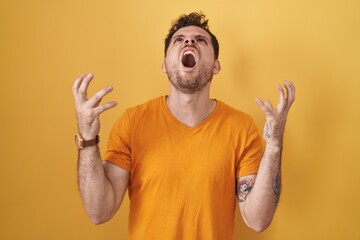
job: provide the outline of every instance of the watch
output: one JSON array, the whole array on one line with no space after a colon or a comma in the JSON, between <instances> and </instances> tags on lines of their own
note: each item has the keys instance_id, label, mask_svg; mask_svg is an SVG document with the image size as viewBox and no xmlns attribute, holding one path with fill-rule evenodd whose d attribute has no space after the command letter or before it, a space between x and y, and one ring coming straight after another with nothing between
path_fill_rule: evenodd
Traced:
<instances>
[{"instance_id":1,"label":"watch","mask_svg":"<svg viewBox=\"0 0 360 240\"><path fill-rule=\"evenodd\" d=\"M97 145L100 141L100 138L98 134L94 139L89 140L85 140L83 137L80 133L79 133L75 135L75 142L77 146L78 149L82 149L86 147L93 146Z\"/></svg>"}]
</instances>

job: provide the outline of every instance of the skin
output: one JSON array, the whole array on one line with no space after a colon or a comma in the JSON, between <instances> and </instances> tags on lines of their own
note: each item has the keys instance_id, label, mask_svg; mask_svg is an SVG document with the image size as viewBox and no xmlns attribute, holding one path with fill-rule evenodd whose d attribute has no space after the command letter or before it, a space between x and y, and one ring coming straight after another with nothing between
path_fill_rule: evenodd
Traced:
<instances>
[{"instance_id":1,"label":"skin","mask_svg":"<svg viewBox=\"0 0 360 240\"><path fill-rule=\"evenodd\" d=\"M221 68L219 61L214 59L214 53L210 36L206 31L198 27L193 26L189 26L179 29L173 36L165 57L162 67L163 72L168 74L170 80L169 89L169 95L167 99L168 106L173 115L181 122L190 127L192 127L207 117L213 110L215 108L216 102L210 98L210 85L213 74L219 73ZM180 90L172 80L172 75L176 74L178 71L182 79L181 81L183 85L192 84L193 79L200 75L207 75L208 79L202 79L200 85L204 85L201 89L191 94ZM183 66L181 62L182 52L186 50L190 50L195 51L199 59L195 67L190 69Z\"/></svg>"},{"instance_id":2,"label":"skin","mask_svg":"<svg viewBox=\"0 0 360 240\"><path fill-rule=\"evenodd\" d=\"M221 68L219 60L215 59L209 34L203 29L194 26L190 26L179 29L173 36L162 65L162 70L169 76L169 94L167 98L167 105L173 115L181 122L189 127L195 126L207 117L215 109L216 101L210 99L210 86L213 75L219 73ZM273 108L270 101L255 100L265 114L266 120L264 131L265 149L258 173L236 179L237 185L236 193L242 218L248 226L256 231L263 231L271 222L280 196L281 178L281 155L285 126L288 112L295 98L295 88L293 84L285 81L284 88L279 84L278 89L280 101L276 108ZM93 146L79 150L79 186L85 209L93 223L99 224L110 220L114 215L120 206L128 185L130 173L106 161L102 162L98 146ZM93 78L93 74L83 75L77 78L73 86L73 91L77 115L79 131L86 140L93 139L100 132L100 123L99 118L100 114L116 106L116 102L110 102L100 105L101 99L112 91L111 87L103 88L88 100L87 95L87 89L90 82ZM187 68L182 65L181 60L182 55L185 50L190 50L195 52L197 56L197 62L194 68Z\"/></svg>"},{"instance_id":3,"label":"skin","mask_svg":"<svg viewBox=\"0 0 360 240\"><path fill-rule=\"evenodd\" d=\"M257 105L262 109L265 114L266 120L263 137L266 144L264 153L259 168L258 173L237 179L237 197L239 200L239 206L243 220L248 226L258 232L265 230L270 224L273 218L280 197L281 185L281 156L283 145L283 139L287 117L291 106L295 99L295 88L292 82L284 81L284 88L279 84L277 88L280 100L278 105L274 108L269 100L263 101L257 97L256 101ZM246 192L241 189L251 189ZM244 183L248 185L244 187Z\"/></svg>"},{"instance_id":4,"label":"skin","mask_svg":"<svg viewBox=\"0 0 360 240\"><path fill-rule=\"evenodd\" d=\"M96 224L101 224L111 219L120 206L127 189L130 173L110 163L102 161L98 146L92 146L79 150L78 158L78 179L79 187L84 206L87 213L92 222ZM78 130L86 140L94 139L100 130L100 123L99 118L100 114L107 110L116 106L116 102L109 102L99 106L99 103L103 97L112 91L112 87L107 87L99 91L89 99L87 97L87 89L91 80L94 78L92 73L86 75L84 74L77 78L73 86L73 91L78 123Z\"/></svg>"}]
</instances>

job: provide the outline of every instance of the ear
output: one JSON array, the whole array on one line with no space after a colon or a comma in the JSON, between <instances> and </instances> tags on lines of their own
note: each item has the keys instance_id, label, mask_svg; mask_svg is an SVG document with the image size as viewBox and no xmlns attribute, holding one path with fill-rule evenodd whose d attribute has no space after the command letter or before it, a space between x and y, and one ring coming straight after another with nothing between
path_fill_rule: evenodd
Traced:
<instances>
[{"instance_id":1,"label":"ear","mask_svg":"<svg viewBox=\"0 0 360 240\"><path fill-rule=\"evenodd\" d=\"M165 59L164 58L161 68L162 68L162 72L165 73L167 72L166 69Z\"/></svg>"},{"instance_id":2,"label":"ear","mask_svg":"<svg viewBox=\"0 0 360 240\"><path fill-rule=\"evenodd\" d=\"M213 70L213 74L218 74L220 72L221 68L221 66L219 60L217 60L219 59L215 60L215 62Z\"/></svg>"}]
</instances>

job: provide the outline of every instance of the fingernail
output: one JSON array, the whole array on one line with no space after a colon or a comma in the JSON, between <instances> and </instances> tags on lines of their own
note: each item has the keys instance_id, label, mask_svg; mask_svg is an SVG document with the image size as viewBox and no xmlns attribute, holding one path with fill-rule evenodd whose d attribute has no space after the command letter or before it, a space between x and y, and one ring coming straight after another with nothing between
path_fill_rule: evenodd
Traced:
<instances>
[{"instance_id":1,"label":"fingernail","mask_svg":"<svg viewBox=\"0 0 360 240\"><path fill-rule=\"evenodd\" d=\"M87 76L89 78L93 76L93 74L92 73L88 73Z\"/></svg>"}]
</instances>

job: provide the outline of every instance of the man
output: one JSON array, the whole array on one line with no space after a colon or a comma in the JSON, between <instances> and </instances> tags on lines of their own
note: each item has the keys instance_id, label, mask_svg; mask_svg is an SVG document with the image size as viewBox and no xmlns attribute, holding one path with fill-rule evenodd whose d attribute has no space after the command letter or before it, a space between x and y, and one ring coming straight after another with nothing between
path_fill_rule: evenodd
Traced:
<instances>
[{"instance_id":1,"label":"man","mask_svg":"<svg viewBox=\"0 0 360 240\"><path fill-rule=\"evenodd\" d=\"M84 74L77 78L73 86L78 122L79 133L76 137L79 149L79 186L86 211L94 224L104 223L112 218L120 206L127 188L130 196L129 239L166 239L210 239L224 240L233 239L235 206L238 201L242 218L249 227L259 232L267 228L271 222L280 196L281 176L281 154L286 120L288 112L295 98L294 84L284 81L285 92L281 85L277 86L280 102L274 109L269 101L255 100L267 116L263 135L267 146L263 152L261 139L251 117L230 107L219 100L210 99L209 95L212 76L220 72L220 63L218 59L219 46L215 36L210 32L204 14L192 13L180 17L173 25L165 41L165 56L162 67L163 72L167 73L169 80L169 95L152 100L144 104L128 109L115 124L110 135L107 150L102 161L97 144L100 127L99 114L115 106L115 101L100 105L101 99L111 91L111 87L104 88L88 99L86 94L89 83L93 78L92 74Z\"/></svg>"}]
</instances>

